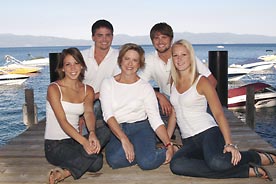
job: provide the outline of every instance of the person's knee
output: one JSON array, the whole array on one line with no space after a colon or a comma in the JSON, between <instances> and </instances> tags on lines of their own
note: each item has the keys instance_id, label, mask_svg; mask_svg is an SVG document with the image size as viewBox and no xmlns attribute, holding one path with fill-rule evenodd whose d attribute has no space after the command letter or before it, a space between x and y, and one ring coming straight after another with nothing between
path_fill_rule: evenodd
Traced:
<instances>
[{"instance_id":1,"label":"person's knee","mask_svg":"<svg viewBox=\"0 0 276 184\"><path fill-rule=\"evenodd\" d=\"M121 159L118 159L118 157L113 156L110 156L106 157L106 160L108 164L112 169L116 169L122 167L120 166L122 163Z\"/></svg>"},{"instance_id":2,"label":"person's knee","mask_svg":"<svg viewBox=\"0 0 276 184\"><path fill-rule=\"evenodd\" d=\"M221 171L229 169L234 166L232 165L230 160L228 159L226 155L221 155L219 156L214 157L209 161L207 163L208 167L213 170L216 171Z\"/></svg>"},{"instance_id":3,"label":"person's knee","mask_svg":"<svg viewBox=\"0 0 276 184\"><path fill-rule=\"evenodd\" d=\"M90 172L96 172L100 170L103 166L103 156L101 153L91 165L88 170Z\"/></svg>"},{"instance_id":4,"label":"person's knee","mask_svg":"<svg viewBox=\"0 0 276 184\"><path fill-rule=\"evenodd\" d=\"M156 164L155 161L149 158L145 158L143 159L139 160L141 161L137 161L139 166L142 170L150 170L158 168L161 164Z\"/></svg>"},{"instance_id":5,"label":"person's knee","mask_svg":"<svg viewBox=\"0 0 276 184\"><path fill-rule=\"evenodd\" d=\"M173 174L180 175L188 176L191 174L189 173L190 169L188 168L186 168L186 166L178 163L181 163L177 160L179 159L173 159L175 160L171 160L170 165L170 169Z\"/></svg>"},{"instance_id":6,"label":"person's knee","mask_svg":"<svg viewBox=\"0 0 276 184\"><path fill-rule=\"evenodd\" d=\"M140 163L139 166L142 170L150 170L158 168L158 166L156 166L151 163Z\"/></svg>"},{"instance_id":7,"label":"person's knee","mask_svg":"<svg viewBox=\"0 0 276 184\"><path fill-rule=\"evenodd\" d=\"M177 160L171 160L170 164L170 168L171 172L178 175L179 174L179 170L180 170L176 161Z\"/></svg>"}]
</instances>

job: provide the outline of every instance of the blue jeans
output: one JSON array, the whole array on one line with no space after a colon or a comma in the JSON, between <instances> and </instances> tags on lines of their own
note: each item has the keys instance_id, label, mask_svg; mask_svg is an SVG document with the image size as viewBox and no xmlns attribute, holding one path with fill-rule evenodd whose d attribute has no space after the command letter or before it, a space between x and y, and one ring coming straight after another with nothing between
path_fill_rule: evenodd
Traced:
<instances>
[{"instance_id":1,"label":"blue jeans","mask_svg":"<svg viewBox=\"0 0 276 184\"><path fill-rule=\"evenodd\" d=\"M112 134L109 142L106 147L106 155L107 163L114 169L126 167L131 166L136 164L143 170L149 170L157 168L165 161L166 155L166 149L156 149L156 143L155 134L150 125L147 119L139 122L131 123L123 123L119 125L123 131L127 136L130 141L134 146L135 158L133 162L129 163L126 157L121 143L114 134Z\"/></svg>"},{"instance_id":2,"label":"blue jeans","mask_svg":"<svg viewBox=\"0 0 276 184\"><path fill-rule=\"evenodd\" d=\"M103 120L102 110L101 108L100 99L99 101L98 99L94 101L94 103L93 110L94 108L94 113L96 120ZM86 125L82 125L84 126L80 127L82 130L82 135L84 135L88 134L87 126ZM97 124L97 121L96 122Z\"/></svg>"},{"instance_id":3,"label":"blue jeans","mask_svg":"<svg viewBox=\"0 0 276 184\"><path fill-rule=\"evenodd\" d=\"M94 101L94 112L96 120L103 120L102 110L100 100L98 99Z\"/></svg>"},{"instance_id":4,"label":"blue jeans","mask_svg":"<svg viewBox=\"0 0 276 184\"><path fill-rule=\"evenodd\" d=\"M261 161L260 157L257 152L253 151L249 151L241 152L242 158L240 162L235 166L231 164L231 153L223 153L224 146L225 144L223 136L219 128L217 127L213 127L199 134L192 137L186 139L182 139L183 146L180 150L176 152L172 159L170 163L170 168L173 173L179 175L190 176L194 177L217 178L245 178L249 177L249 162L255 163L260 165Z\"/></svg>"},{"instance_id":5,"label":"blue jeans","mask_svg":"<svg viewBox=\"0 0 276 184\"><path fill-rule=\"evenodd\" d=\"M45 140L45 156L48 162L56 166L69 170L75 180L79 178L87 171L92 172L97 172L102 168L103 164L103 154L93 154L89 155L84 149L83 146L73 139L71 137L70 139L56 140ZM110 136L110 131L105 125L96 129L96 133L99 140L102 148L106 145L109 140ZM85 136L88 137L88 135Z\"/></svg>"},{"instance_id":6,"label":"blue jeans","mask_svg":"<svg viewBox=\"0 0 276 184\"><path fill-rule=\"evenodd\" d=\"M166 126L167 126L168 121L169 117L169 116L163 113L162 110L161 106L159 102L159 99L158 101L158 102L159 111L161 118ZM162 93L169 101L170 97L171 96L165 95L167 94Z\"/></svg>"}]
</instances>

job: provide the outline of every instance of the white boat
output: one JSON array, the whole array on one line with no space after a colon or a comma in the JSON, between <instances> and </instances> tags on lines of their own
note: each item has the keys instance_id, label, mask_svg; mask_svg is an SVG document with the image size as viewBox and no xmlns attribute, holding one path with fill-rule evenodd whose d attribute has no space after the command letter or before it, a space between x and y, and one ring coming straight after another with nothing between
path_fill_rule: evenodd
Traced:
<instances>
[{"instance_id":1,"label":"white boat","mask_svg":"<svg viewBox=\"0 0 276 184\"><path fill-rule=\"evenodd\" d=\"M22 64L26 66L45 66L49 65L49 58L43 57L34 57L31 55L29 55L30 59L24 60L22 61L15 58L9 55L7 55L3 58L5 58L6 62L14 62Z\"/></svg>"},{"instance_id":2,"label":"white boat","mask_svg":"<svg viewBox=\"0 0 276 184\"><path fill-rule=\"evenodd\" d=\"M266 70L271 69L275 64L276 66L276 60L274 61L261 61L255 62L244 64L233 64L229 66L230 68L243 69L250 69L251 71L252 72Z\"/></svg>"},{"instance_id":3,"label":"white boat","mask_svg":"<svg viewBox=\"0 0 276 184\"><path fill-rule=\"evenodd\" d=\"M223 45L222 45L215 46L219 49L224 49L224 46Z\"/></svg>"},{"instance_id":4,"label":"white boat","mask_svg":"<svg viewBox=\"0 0 276 184\"><path fill-rule=\"evenodd\" d=\"M258 60L254 62L252 62L246 61L246 62L239 64L231 64L228 68L228 81L237 81L239 80L246 75L252 72L256 72L266 70L272 69L274 65L275 67L276 65L276 61L262 61Z\"/></svg>"},{"instance_id":5,"label":"white boat","mask_svg":"<svg viewBox=\"0 0 276 184\"><path fill-rule=\"evenodd\" d=\"M258 57L258 59L265 61L276 61L276 53L273 53L273 50L266 50L266 53L268 54L263 55Z\"/></svg>"},{"instance_id":6,"label":"white boat","mask_svg":"<svg viewBox=\"0 0 276 184\"><path fill-rule=\"evenodd\" d=\"M273 107L276 106L276 89L271 86L271 85L265 83L261 83L259 82L257 83L253 83L242 86L237 88L229 89L228 92L228 108L231 109L244 109L246 105L246 91L248 86L252 86L254 87L255 97L255 108Z\"/></svg>"},{"instance_id":7,"label":"white boat","mask_svg":"<svg viewBox=\"0 0 276 184\"><path fill-rule=\"evenodd\" d=\"M245 76L252 71L250 70L252 69L248 69L238 68L228 67L228 81L237 81L241 79L241 78Z\"/></svg>"},{"instance_id":8,"label":"white boat","mask_svg":"<svg viewBox=\"0 0 276 184\"><path fill-rule=\"evenodd\" d=\"M48 66L49 64L49 58L33 58L35 59L25 60L24 60L20 62L24 65L31 66Z\"/></svg>"},{"instance_id":9,"label":"white boat","mask_svg":"<svg viewBox=\"0 0 276 184\"><path fill-rule=\"evenodd\" d=\"M28 66L21 63L22 62L10 56L5 56L6 64L2 66L0 66L0 70L10 74L24 74L35 73L40 72L40 71L42 68L34 66Z\"/></svg>"},{"instance_id":10,"label":"white boat","mask_svg":"<svg viewBox=\"0 0 276 184\"><path fill-rule=\"evenodd\" d=\"M25 65L32 66L48 66L49 64L49 58L45 57L35 57L30 54L28 54L29 59L28 59L21 61L20 62ZM11 57L13 56L8 56Z\"/></svg>"},{"instance_id":11,"label":"white boat","mask_svg":"<svg viewBox=\"0 0 276 184\"><path fill-rule=\"evenodd\" d=\"M4 74L3 72L1 73L0 71L0 85L20 85L26 81L29 77L30 76L18 74Z\"/></svg>"}]
</instances>

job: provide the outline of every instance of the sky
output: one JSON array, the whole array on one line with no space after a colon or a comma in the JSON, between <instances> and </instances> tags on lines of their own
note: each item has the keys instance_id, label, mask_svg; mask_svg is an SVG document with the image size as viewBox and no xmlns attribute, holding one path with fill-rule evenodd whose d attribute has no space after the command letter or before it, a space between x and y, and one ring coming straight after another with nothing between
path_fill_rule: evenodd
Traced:
<instances>
[{"instance_id":1,"label":"sky","mask_svg":"<svg viewBox=\"0 0 276 184\"><path fill-rule=\"evenodd\" d=\"M275 22L276 18L276 0L209 0L146 0L6 0L0 2L0 34L5 33L10 33L18 35L51 36L74 39L80 39L91 40L91 25L96 21L100 19L105 19L111 22L114 28L114 34L126 34L132 36L140 36L149 35L150 30L153 25L160 22L165 22L172 26L174 32L209 33L223 33L250 34L272 36L276 36L276 26Z\"/></svg>"}]
</instances>

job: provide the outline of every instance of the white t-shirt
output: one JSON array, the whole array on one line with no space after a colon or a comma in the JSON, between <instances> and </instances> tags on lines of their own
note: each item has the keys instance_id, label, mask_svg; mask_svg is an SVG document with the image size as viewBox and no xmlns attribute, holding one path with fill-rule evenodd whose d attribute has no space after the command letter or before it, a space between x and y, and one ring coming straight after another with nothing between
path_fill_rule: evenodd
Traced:
<instances>
[{"instance_id":1,"label":"white t-shirt","mask_svg":"<svg viewBox=\"0 0 276 184\"><path fill-rule=\"evenodd\" d=\"M148 119L153 130L156 130L163 122L160 116L158 106L157 100L153 89L151 85L147 82L141 79L136 82L132 84L126 84L117 82L113 77L103 80L100 92L100 98L103 114L104 120L107 121L110 117L115 117L118 123L134 123L143 120Z\"/></svg>"},{"instance_id":2,"label":"white t-shirt","mask_svg":"<svg viewBox=\"0 0 276 184\"><path fill-rule=\"evenodd\" d=\"M141 70L139 74L141 78L147 81L154 80L157 84L160 89L160 92L165 94L170 97L170 74L172 59L170 58L167 63L167 64L163 61L162 61L158 55L157 51L156 51L152 53L151 53L146 56L145 63L146 61L145 68ZM196 59L198 72L203 75L207 77L211 74L211 73L208 67L203 64L197 57Z\"/></svg>"},{"instance_id":3,"label":"white t-shirt","mask_svg":"<svg viewBox=\"0 0 276 184\"><path fill-rule=\"evenodd\" d=\"M87 71L85 73L84 83L89 85L93 87L95 93L99 92L102 81L106 78L117 75L119 72L120 74L120 69L117 63L118 51L118 50L111 48L110 49L108 53L103 60L99 66L94 57L94 47L92 46L91 48L81 51L81 52L83 56L87 67Z\"/></svg>"}]
</instances>

